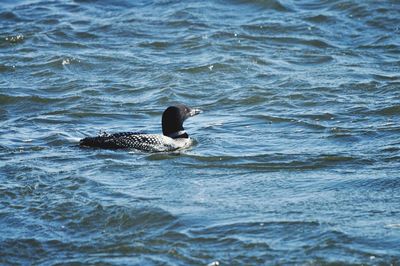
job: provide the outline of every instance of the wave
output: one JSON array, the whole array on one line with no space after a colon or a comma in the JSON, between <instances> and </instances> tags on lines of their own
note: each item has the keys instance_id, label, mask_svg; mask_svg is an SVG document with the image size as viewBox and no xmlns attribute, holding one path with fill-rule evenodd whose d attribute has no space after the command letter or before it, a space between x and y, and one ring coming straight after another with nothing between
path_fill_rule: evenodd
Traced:
<instances>
[{"instance_id":1,"label":"wave","mask_svg":"<svg viewBox=\"0 0 400 266\"><path fill-rule=\"evenodd\" d=\"M285 170L290 171L307 170L311 171L312 170L349 166L361 166L367 164L373 164L375 160L367 156L344 155L332 154L309 155L305 154L263 154L248 156L244 155L232 156L225 155L207 156L196 155L188 153L184 153L183 156L188 159L179 163L185 166L196 169L216 168L223 169L239 169L262 171L280 171ZM148 160L162 160L174 158L174 155L166 154L152 154L147 157Z\"/></svg>"},{"instance_id":2,"label":"wave","mask_svg":"<svg viewBox=\"0 0 400 266\"><path fill-rule=\"evenodd\" d=\"M274 10L280 12L289 12L293 11L290 6L286 3L284 5L281 1L275 0L235 0L234 3L236 2L242 4L249 4L254 5L263 9L268 10Z\"/></svg>"},{"instance_id":3,"label":"wave","mask_svg":"<svg viewBox=\"0 0 400 266\"><path fill-rule=\"evenodd\" d=\"M2 105L19 103L23 102L32 103L38 103L42 104L69 101L73 101L73 102L81 98L79 96L61 97L48 97L36 95L18 95L0 94L0 104Z\"/></svg>"}]
</instances>

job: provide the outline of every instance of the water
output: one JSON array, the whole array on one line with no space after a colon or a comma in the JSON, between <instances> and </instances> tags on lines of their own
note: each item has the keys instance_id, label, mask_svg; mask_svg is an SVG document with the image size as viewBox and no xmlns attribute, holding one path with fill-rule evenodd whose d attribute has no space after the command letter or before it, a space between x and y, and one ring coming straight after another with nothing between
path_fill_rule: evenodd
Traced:
<instances>
[{"instance_id":1,"label":"water","mask_svg":"<svg viewBox=\"0 0 400 266\"><path fill-rule=\"evenodd\" d=\"M398 1L288 1L266 0L162 1L93 0L59 1L31 0L21 1L3 0L0 5L0 264L45 265L274 265L329 265L333 264L400 265L400 45L400 5ZM202 114L187 121L185 127L196 144L187 150L171 153L149 153L78 148L78 139L100 132L137 131L160 132L160 116L165 107L177 102L205 110Z\"/></svg>"}]
</instances>

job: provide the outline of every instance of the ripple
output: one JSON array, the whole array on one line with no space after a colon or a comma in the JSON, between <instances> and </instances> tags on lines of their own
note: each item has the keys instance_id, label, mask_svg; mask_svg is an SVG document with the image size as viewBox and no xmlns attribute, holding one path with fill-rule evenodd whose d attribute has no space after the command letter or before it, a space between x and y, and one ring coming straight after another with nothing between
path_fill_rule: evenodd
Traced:
<instances>
[{"instance_id":1,"label":"ripple","mask_svg":"<svg viewBox=\"0 0 400 266\"><path fill-rule=\"evenodd\" d=\"M0 65L0 73L3 72L14 72L16 67L14 65L12 66L1 64Z\"/></svg>"},{"instance_id":2,"label":"ripple","mask_svg":"<svg viewBox=\"0 0 400 266\"><path fill-rule=\"evenodd\" d=\"M160 41L153 41L151 42L146 42L139 44L140 47L144 47L144 48L148 47L158 49L165 49L170 47L174 44L173 43Z\"/></svg>"},{"instance_id":3,"label":"ripple","mask_svg":"<svg viewBox=\"0 0 400 266\"><path fill-rule=\"evenodd\" d=\"M252 4L263 8L263 9L279 11L280 12L290 12L292 11L291 8L286 5L286 6L280 2L282 1L274 0L269 0L265 1L261 0L240 0L239 2L243 3L244 4Z\"/></svg>"},{"instance_id":4,"label":"ripple","mask_svg":"<svg viewBox=\"0 0 400 266\"><path fill-rule=\"evenodd\" d=\"M304 19L310 22L317 23L332 23L336 20L335 19L333 16L323 15L324 14L320 14L318 15L307 17Z\"/></svg>"},{"instance_id":5,"label":"ripple","mask_svg":"<svg viewBox=\"0 0 400 266\"><path fill-rule=\"evenodd\" d=\"M99 38L98 35L97 35L94 33L83 31L81 32L75 32L76 37L79 39L95 39Z\"/></svg>"},{"instance_id":6,"label":"ripple","mask_svg":"<svg viewBox=\"0 0 400 266\"><path fill-rule=\"evenodd\" d=\"M170 227L177 220L174 216L160 209L139 209L129 208L122 206L108 206L94 205L87 209L83 212L76 209L77 213L73 215L80 218L77 221L70 221L65 215L65 210L75 207L70 203L66 202L54 208L54 213L50 213L45 216L54 216L54 219L61 220L68 220L66 228L74 232L79 232L86 234L92 230L100 231L105 229L109 232L115 230L119 232L128 231L133 232L152 228L152 231L165 226Z\"/></svg>"},{"instance_id":7,"label":"ripple","mask_svg":"<svg viewBox=\"0 0 400 266\"><path fill-rule=\"evenodd\" d=\"M13 12L7 11L2 11L4 12L0 12L0 19L5 20L13 21L14 22L18 22L22 20Z\"/></svg>"},{"instance_id":8,"label":"ripple","mask_svg":"<svg viewBox=\"0 0 400 266\"><path fill-rule=\"evenodd\" d=\"M38 103L42 104L59 102L68 101L74 101L81 98L79 96L63 97L47 97L36 95L20 95L16 96L4 94L0 94L0 104L11 104L24 102L31 103Z\"/></svg>"},{"instance_id":9,"label":"ripple","mask_svg":"<svg viewBox=\"0 0 400 266\"><path fill-rule=\"evenodd\" d=\"M299 44L316 48L324 49L328 48L332 48L334 47L333 45L328 43L327 41L318 39L308 39L289 37L273 37L269 39L274 42L280 43Z\"/></svg>"},{"instance_id":10,"label":"ripple","mask_svg":"<svg viewBox=\"0 0 400 266\"><path fill-rule=\"evenodd\" d=\"M389 116L396 116L400 115L400 105L396 105L388 107L387 107L377 110L372 113L375 113L380 115Z\"/></svg>"},{"instance_id":11,"label":"ripple","mask_svg":"<svg viewBox=\"0 0 400 266\"><path fill-rule=\"evenodd\" d=\"M395 192L400 186L400 183L397 178L388 177L384 178L378 178L370 177L365 179L353 179L349 180L339 181L335 183L334 188L347 189L354 190L354 192L357 188L361 190L356 193L366 193L373 192L371 193L389 191ZM380 200L377 197L376 200Z\"/></svg>"},{"instance_id":12,"label":"ripple","mask_svg":"<svg viewBox=\"0 0 400 266\"><path fill-rule=\"evenodd\" d=\"M198 66L190 67L185 67L180 69L181 72L186 72L191 74L204 73L209 73L213 71L235 72L241 71L234 66L230 64L220 63L212 63L214 64Z\"/></svg>"},{"instance_id":13,"label":"ripple","mask_svg":"<svg viewBox=\"0 0 400 266\"><path fill-rule=\"evenodd\" d=\"M53 100L53 99L45 97L35 96L15 96L4 94L0 94L0 104L10 104L19 102L22 100L26 100L30 102L43 103L47 103Z\"/></svg>"},{"instance_id":14,"label":"ripple","mask_svg":"<svg viewBox=\"0 0 400 266\"><path fill-rule=\"evenodd\" d=\"M314 54L305 54L307 55L302 55L297 57L293 56L292 59L288 60L289 63L313 67L315 67L315 65L324 64L329 64L335 59L331 56L329 56Z\"/></svg>"},{"instance_id":15,"label":"ripple","mask_svg":"<svg viewBox=\"0 0 400 266\"><path fill-rule=\"evenodd\" d=\"M374 160L367 157L361 157L341 155L331 155L323 154L316 156L298 155L268 154L249 156L202 156L185 154L185 156L193 160L182 163L182 164L196 169L209 168L236 169L241 169L265 171L279 171L283 169L288 170L312 170L336 167L342 167L346 165L354 165L373 164ZM159 159L161 158L149 156L149 159ZM163 157L160 159L167 159L171 157Z\"/></svg>"},{"instance_id":16,"label":"ripple","mask_svg":"<svg viewBox=\"0 0 400 266\"><path fill-rule=\"evenodd\" d=\"M37 23L41 23L45 25L56 25L60 23L60 20L53 18L47 18L42 20L41 20Z\"/></svg>"}]
</instances>

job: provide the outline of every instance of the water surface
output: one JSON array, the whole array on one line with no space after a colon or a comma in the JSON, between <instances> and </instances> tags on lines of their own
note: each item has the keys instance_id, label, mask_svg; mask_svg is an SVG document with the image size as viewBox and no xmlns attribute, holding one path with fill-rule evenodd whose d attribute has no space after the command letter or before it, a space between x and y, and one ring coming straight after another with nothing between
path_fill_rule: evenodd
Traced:
<instances>
[{"instance_id":1,"label":"water surface","mask_svg":"<svg viewBox=\"0 0 400 266\"><path fill-rule=\"evenodd\" d=\"M398 1L298 1L258 0L171 1L83 0L67 1L35 0L17 1L5 0L0 6L0 264L45 265L209 265L328 265L333 264L400 265L400 125L400 5ZM78 139L100 132L135 131L160 132L160 118L163 110L173 103L182 103L205 110L202 114L187 121L184 125L196 144L188 150L171 153L149 153L78 148Z\"/></svg>"}]
</instances>

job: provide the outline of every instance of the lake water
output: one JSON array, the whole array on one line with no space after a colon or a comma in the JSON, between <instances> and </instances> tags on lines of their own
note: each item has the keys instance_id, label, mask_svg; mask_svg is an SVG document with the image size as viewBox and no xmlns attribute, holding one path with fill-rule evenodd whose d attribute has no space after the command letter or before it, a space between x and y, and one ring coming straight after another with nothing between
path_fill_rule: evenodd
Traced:
<instances>
[{"instance_id":1,"label":"lake water","mask_svg":"<svg viewBox=\"0 0 400 266\"><path fill-rule=\"evenodd\" d=\"M400 1L321 0L317 1L249 0L176 1L80 0L73 1L31 0L21 1L1 0L0 8L0 265L330 265L352 264L400 266ZM196 143L191 148L174 153L151 153L80 148L77 140L100 132L137 131L159 133L162 110L176 102L203 109L203 113L185 122L185 128Z\"/></svg>"}]
</instances>

